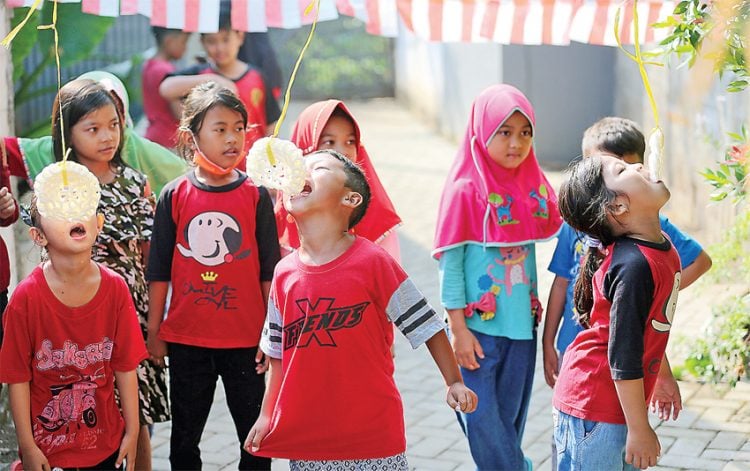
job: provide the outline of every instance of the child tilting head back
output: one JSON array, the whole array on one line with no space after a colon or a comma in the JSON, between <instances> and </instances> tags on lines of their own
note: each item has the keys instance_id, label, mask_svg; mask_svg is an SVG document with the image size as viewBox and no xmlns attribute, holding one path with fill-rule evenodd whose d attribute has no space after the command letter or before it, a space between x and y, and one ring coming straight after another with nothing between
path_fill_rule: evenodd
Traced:
<instances>
[{"instance_id":1,"label":"child tilting head back","mask_svg":"<svg viewBox=\"0 0 750 471\"><path fill-rule=\"evenodd\" d=\"M318 150L333 149L355 162L362 168L372 192L372 202L364 219L352 228L354 233L379 244L399 261L399 247L395 229L400 225L401 221L374 168L374 164L361 141L361 134L358 124L344 103L338 100L328 100L312 104L300 113L291 134L291 139L306 155ZM293 220L284 209L280 198L275 207L281 246L291 249L299 248L299 238Z\"/></svg>"},{"instance_id":2,"label":"child tilting head back","mask_svg":"<svg viewBox=\"0 0 750 471\"><path fill-rule=\"evenodd\" d=\"M335 150L316 151L306 157L307 181L300 195L284 195L284 207L295 218L300 236L300 249L280 261L275 272L261 344L263 351L271 358L268 385L259 417L246 439L245 448L259 456L290 458L290 469L370 469L407 470L403 407L393 379L393 362L390 352L395 324L415 348L425 342L438 366L448 387L447 402L451 408L469 413L475 409L476 397L463 383L440 319L395 260L371 241L347 232L366 214L370 193L367 177L357 165ZM309 404L348 404L346 414L331 414L326 407L309 407Z\"/></svg>"},{"instance_id":3,"label":"child tilting head back","mask_svg":"<svg viewBox=\"0 0 750 471\"><path fill-rule=\"evenodd\" d=\"M5 313L6 334L0 352L0 382L9 383L10 403L24 469L86 468L97 469L116 469L127 459L127 469L134 469L139 431L139 403L136 368L147 356L133 303L125 280L115 272L91 260L91 252L101 228L96 212L100 188L95 176L78 163L48 165L38 176L29 216L29 233L34 243L46 250L47 258L17 286ZM114 383L119 391L119 405L115 398Z\"/></svg>"},{"instance_id":4,"label":"child tilting head back","mask_svg":"<svg viewBox=\"0 0 750 471\"><path fill-rule=\"evenodd\" d=\"M554 405L558 412L555 434L560 469L568 469L575 462L584 462L593 469L624 469L628 463L640 469L655 465L660 449L659 441L649 424L646 401L650 398L662 369L667 367L665 351L680 282L680 260L675 249L661 231L658 211L669 198L669 191L662 182L652 182L642 164L629 164L611 155L595 154L574 165L561 189L559 201L561 213L571 227L601 241L604 254L597 248L589 248L576 287L576 306L582 322L589 327L578 335L566 352L554 392ZM591 422L601 429L601 433L587 435L585 443L571 437L575 430L592 427Z\"/></svg>"}]
</instances>

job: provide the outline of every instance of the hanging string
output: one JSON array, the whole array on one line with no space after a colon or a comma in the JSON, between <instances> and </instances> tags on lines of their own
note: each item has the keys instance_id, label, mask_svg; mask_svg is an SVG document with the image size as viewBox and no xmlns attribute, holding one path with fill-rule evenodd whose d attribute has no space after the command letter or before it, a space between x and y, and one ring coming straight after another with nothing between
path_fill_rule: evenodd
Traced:
<instances>
[{"instance_id":1,"label":"hanging string","mask_svg":"<svg viewBox=\"0 0 750 471\"><path fill-rule=\"evenodd\" d=\"M53 4L52 23L47 25L39 25L36 29L43 30L52 30L54 35L54 50L56 65L56 69L58 96L59 100L59 91L62 85L61 80L61 65L59 51L59 35L56 27L58 15L58 2L54 0ZM7 48L26 24L41 2L41 0L35 0L23 21L12 30L0 43ZM65 133L61 131L60 135L63 152L62 171L63 184L67 187L68 183L67 173L65 167L65 163L72 149L68 149L65 140ZM64 130L62 103L58 103L60 129Z\"/></svg>"},{"instance_id":2,"label":"hanging string","mask_svg":"<svg viewBox=\"0 0 750 471\"><path fill-rule=\"evenodd\" d=\"M312 41L318 20L320 7L320 0L312 0L306 8L304 12L305 16L309 15L314 7L315 9L315 15L306 41L297 59L284 95L284 101L279 119L277 121L271 138L278 137L282 124L286 116L290 102L291 96L291 90L304 55ZM276 165L276 160L273 154L269 140L266 146L266 149L269 161L272 165Z\"/></svg>"},{"instance_id":3,"label":"hanging string","mask_svg":"<svg viewBox=\"0 0 750 471\"><path fill-rule=\"evenodd\" d=\"M625 53L627 57L634 61L638 66L640 74L649 102L653 116L654 122L654 126L649 134L649 160L653 157L658 162L647 162L650 170L655 177L658 170L660 156L663 155L664 143L663 132L660 125L658 108L646 69L644 65L656 65L661 66L662 64L655 62L644 61L641 50L640 40L639 21L637 6L637 0L633 0L633 23L634 45L634 54L626 50L621 42L620 33L620 15L622 7L618 8L614 22L614 34L618 47Z\"/></svg>"}]
</instances>

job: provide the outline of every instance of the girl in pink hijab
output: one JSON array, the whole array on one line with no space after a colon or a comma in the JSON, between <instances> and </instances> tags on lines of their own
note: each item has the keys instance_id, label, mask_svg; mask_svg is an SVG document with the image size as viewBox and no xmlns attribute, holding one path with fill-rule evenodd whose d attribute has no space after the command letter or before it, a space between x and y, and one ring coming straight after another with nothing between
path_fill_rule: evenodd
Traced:
<instances>
[{"instance_id":1,"label":"girl in pink hijab","mask_svg":"<svg viewBox=\"0 0 750 471\"><path fill-rule=\"evenodd\" d=\"M433 255L440 262L441 300L447 312L454 350L466 384L478 394L479 404L475 414L458 414L459 421L468 439L472 456L478 469L520 470L531 469L531 461L522 454L521 445L531 391L536 353L536 327L541 317L541 305L538 299L535 242L547 240L557 235L561 222L554 191L539 166L533 149L534 111L527 98L517 89L508 85L494 85L482 92L473 103L465 137L446 181L440 204Z\"/></svg>"}]
</instances>

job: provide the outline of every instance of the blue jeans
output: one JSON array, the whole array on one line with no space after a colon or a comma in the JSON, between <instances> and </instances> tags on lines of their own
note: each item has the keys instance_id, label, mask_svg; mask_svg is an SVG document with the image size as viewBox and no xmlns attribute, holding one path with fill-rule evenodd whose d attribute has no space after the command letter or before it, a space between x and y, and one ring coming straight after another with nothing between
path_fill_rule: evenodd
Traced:
<instances>
[{"instance_id":1,"label":"blue jeans","mask_svg":"<svg viewBox=\"0 0 750 471\"><path fill-rule=\"evenodd\" d=\"M602 422L597 422L581 419L559 411L555 410L555 438L557 453L558 471L598 471L602 470L615 471L633 471L637 469L625 462L625 450L627 435L627 426L623 424L614 424Z\"/></svg>"},{"instance_id":2,"label":"blue jeans","mask_svg":"<svg viewBox=\"0 0 750 471\"><path fill-rule=\"evenodd\" d=\"M479 400L476 412L469 414L457 413L459 423L467 437L473 460L479 470L521 471L531 469L521 450L522 438L531 394L536 353L536 332L532 340L513 340L484 334L471 330L483 348L485 359L477 359L480 367L476 370L461 369L465 384L477 394Z\"/></svg>"}]
</instances>

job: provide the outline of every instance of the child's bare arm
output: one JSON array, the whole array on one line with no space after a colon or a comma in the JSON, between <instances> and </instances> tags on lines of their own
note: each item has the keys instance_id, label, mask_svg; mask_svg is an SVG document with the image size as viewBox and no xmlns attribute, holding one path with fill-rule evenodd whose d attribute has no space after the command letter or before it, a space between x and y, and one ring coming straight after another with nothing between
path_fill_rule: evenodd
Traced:
<instances>
[{"instance_id":1,"label":"child's bare arm","mask_svg":"<svg viewBox=\"0 0 750 471\"><path fill-rule=\"evenodd\" d=\"M33 436L31 424L30 399L30 382L9 384L9 394L11 411L16 431L18 444L23 460L23 469L36 471L41 470L49 471L50 467L49 462L35 442Z\"/></svg>"},{"instance_id":2,"label":"child's bare arm","mask_svg":"<svg viewBox=\"0 0 750 471\"><path fill-rule=\"evenodd\" d=\"M543 361L545 380L550 387L554 387L558 374L558 354L555 344L555 340L562 317L566 299L569 280L561 276L556 275L551 287L548 301L543 334L542 338L543 350Z\"/></svg>"},{"instance_id":3,"label":"child's bare arm","mask_svg":"<svg viewBox=\"0 0 750 471\"><path fill-rule=\"evenodd\" d=\"M428 349L440 371L448 388L447 404L453 409L459 410L468 413L473 412L476 408L478 401L476 394L470 389L463 384L463 380L454 355L453 350L444 331L440 331L430 338L426 343Z\"/></svg>"},{"instance_id":4,"label":"child's bare arm","mask_svg":"<svg viewBox=\"0 0 750 471\"><path fill-rule=\"evenodd\" d=\"M671 415L673 420L677 420L679 413L682 409L681 393L678 385L672 373L671 368L665 353L661 363L660 368L650 401L651 411L658 414L658 417L662 420L669 420Z\"/></svg>"},{"instance_id":5,"label":"child's bare arm","mask_svg":"<svg viewBox=\"0 0 750 471\"><path fill-rule=\"evenodd\" d=\"M449 326L453 337L451 342L455 357L459 365L467 369L472 370L479 368L479 364L476 359L477 356L482 359L485 357L481 346L476 338L467 327L463 309L447 309Z\"/></svg>"},{"instance_id":6,"label":"child's bare arm","mask_svg":"<svg viewBox=\"0 0 750 471\"><path fill-rule=\"evenodd\" d=\"M169 285L169 283L164 281L153 281L149 283L149 313L147 329L147 346L151 361L160 366L164 366L164 358L167 353L167 348L166 343L158 338L159 329L163 319Z\"/></svg>"},{"instance_id":7,"label":"child's bare arm","mask_svg":"<svg viewBox=\"0 0 750 471\"><path fill-rule=\"evenodd\" d=\"M259 416L249 433L244 443L244 449L249 452L256 451L260 448L260 444L270 430L270 422L274 406L277 400L282 379L281 359L270 358L268 380Z\"/></svg>"},{"instance_id":8,"label":"child's bare arm","mask_svg":"<svg viewBox=\"0 0 750 471\"><path fill-rule=\"evenodd\" d=\"M169 101L178 100L187 95L196 86L205 82L214 81L222 87L227 88L236 94L237 90L236 85L231 80L217 74L200 74L196 75L176 75L167 77L161 83L159 87L159 92L162 97Z\"/></svg>"},{"instance_id":9,"label":"child's bare arm","mask_svg":"<svg viewBox=\"0 0 750 471\"><path fill-rule=\"evenodd\" d=\"M627 427L627 436L625 454L625 461L640 469L645 469L651 466L655 466L660 452L660 444L654 431L649 424L647 407L644 393L643 378L632 380L615 380L615 387L625 416Z\"/></svg>"},{"instance_id":10,"label":"child's bare arm","mask_svg":"<svg viewBox=\"0 0 750 471\"><path fill-rule=\"evenodd\" d=\"M712 260L708 254L704 251L701 251L697 258L689 265L682 270L680 282L680 290L688 287L710 269L712 265Z\"/></svg>"},{"instance_id":11,"label":"child's bare arm","mask_svg":"<svg viewBox=\"0 0 750 471\"><path fill-rule=\"evenodd\" d=\"M122 411L125 424L125 433L121 442L117 459L115 464L119 468L125 459L126 461L126 471L133 471L135 466L137 445L139 429L138 394L138 387L136 369L125 372L114 371L116 385L120 394L120 406Z\"/></svg>"}]
</instances>

